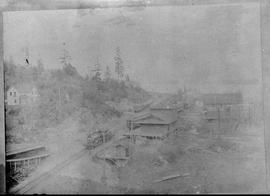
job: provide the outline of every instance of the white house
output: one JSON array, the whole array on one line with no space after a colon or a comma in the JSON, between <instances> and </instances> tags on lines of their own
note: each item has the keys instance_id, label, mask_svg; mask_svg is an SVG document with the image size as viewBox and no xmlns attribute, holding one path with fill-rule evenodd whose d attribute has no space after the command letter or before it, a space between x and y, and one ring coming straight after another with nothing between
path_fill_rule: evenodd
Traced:
<instances>
[{"instance_id":1,"label":"white house","mask_svg":"<svg viewBox=\"0 0 270 196\"><path fill-rule=\"evenodd\" d=\"M8 105L27 105L32 104L37 101L38 96L38 92L36 87L34 85L26 84L21 84L12 87L8 89L7 94L7 99L6 101Z\"/></svg>"},{"instance_id":2,"label":"white house","mask_svg":"<svg viewBox=\"0 0 270 196\"><path fill-rule=\"evenodd\" d=\"M17 89L14 88L14 87L10 87L12 88L9 88L7 92L7 97L6 95L7 99L7 104L10 105L18 105L19 103L19 98Z\"/></svg>"}]
</instances>

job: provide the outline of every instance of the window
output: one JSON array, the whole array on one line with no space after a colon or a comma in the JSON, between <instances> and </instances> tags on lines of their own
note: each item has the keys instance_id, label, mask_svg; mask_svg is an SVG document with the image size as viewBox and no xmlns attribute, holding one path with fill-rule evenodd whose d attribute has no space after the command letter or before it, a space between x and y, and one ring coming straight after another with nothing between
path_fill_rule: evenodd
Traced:
<instances>
[{"instance_id":1,"label":"window","mask_svg":"<svg viewBox=\"0 0 270 196\"><path fill-rule=\"evenodd\" d=\"M14 97L16 97L16 92L14 92Z\"/></svg>"},{"instance_id":2,"label":"window","mask_svg":"<svg viewBox=\"0 0 270 196\"><path fill-rule=\"evenodd\" d=\"M10 96L12 96L12 92L10 92Z\"/></svg>"},{"instance_id":3,"label":"window","mask_svg":"<svg viewBox=\"0 0 270 196\"><path fill-rule=\"evenodd\" d=\"M16 103L16 99L15 98L14 103Z\"/></svg>"}]
</instances>

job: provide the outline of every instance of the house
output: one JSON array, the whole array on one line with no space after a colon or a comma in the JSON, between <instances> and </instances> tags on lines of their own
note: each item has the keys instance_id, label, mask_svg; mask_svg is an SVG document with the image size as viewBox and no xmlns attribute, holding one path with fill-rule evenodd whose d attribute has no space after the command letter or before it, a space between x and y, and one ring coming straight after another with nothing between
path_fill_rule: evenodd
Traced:
<instances>
[{"instance_id":1,"label":"house","mask_svg":"<svg viewBox=\"0 0 270 196\"><path fill-rule=\"evenodd\" d=\"M217 119L227 119L231 118L232 119L236 119L240 118L240 115L243 102L243 98L241 93L224 93L222 94L205 94L201 97L203 102L205 113L205 118L210 120Z\"/></svg>"},{"instance_id":2,"label":"house","mask_svg":"<svg viewBox=\"0 0 270 196\"><path fill-rule=\"evenodd\" d=\"M139 126L141 125L136 122L142 119L146 118L151 114L148 112L142 112L144 113L140 112L142 113L136 114L129 119L127 121L127 126L129 130L131 129L135 129L139 127L141 127Z\"/></svg>"},{"instance_id":3,"label":"house","mask_svg":"<svg viewBox=\"0 0 270 196\"><path fill-rule=\"evenodd\" d=\"M243 102L243 98L241 93L239 92L237 93L231 93L213 94L204 94L201 96L204 106L218 106L233 105L242 104Z\"/></svg>"},{"instance_id":4,"label":"house","mask_svg":"<svg viewBox=\"0 0 270 196\"><path fill-rule=\"evenodd\" d=\"M144 137L150 139L162 139L168 135L171 131L174 131L176 125L177 119L177 113L178 109L176 108L164 107L151 107L150 112L148 113L143 114L139 116L136 116L132 119L129 122L136 125L135 130L134 128L133 130L134 126L131 126L129 133L124 134L127 136L131 136L136 139L136 136Z\"/></svg>"},{"instance_id":5,"label":"house","mask_svg":"<svg viewBox=\"0 0 270 196\"><path fill-rule=\"evenodd\" d=\"M8 89L6 97L7 97L7 104L10 105L19 105L19 93L17 89L13 87L12 87Z\"/></svg>"},{"instance_id":6,"label":"house","mask_svg":"<svg viewBox=\"0 0 270 196\"><path fill-rule=\"evenodd\" d=\"M171 115L172 114L176 116L177 116L178 119L184 110L185 108L185 103L182 101L171 99L173 100L168 100L164 102L159 103L154 105L150 108L152 112L161 113L167 113L167 115Z\"/></svg>"},{"instance_id":7,"label":"house","mask_svg":"<svg viewBox=\"0 0 270 196\"><path fill-rule=\"evenodd\" d=\"M240 93L227 93L225 94L206 94L202 96L202 98L204 105L204 113L203 118L205 121L207 126L212 130L217 130L215 131L226 133L224 132L229 132L236 129L236 128L239 123L241 117L241 113L243 101L242 94Z\"/></svg>"},{"instance_id":8,"label":"house","mask_svg":"<svg viewBox=\"0 0 270 196\"><path fill-rule=\"evenodd\" d=\"M236 108L238 107L232 107L228 106L221 109L212 109L214 108L209 109L205 109L204 112L204 119L209 120L238 120L240 114L239 109Z\"/></svg>"},{"instance_id":9,"label":"house","mask_svg":"<svg viewBox=\"0 0 270 196\"><path fill-rule=\"evenodd\" d=\"M20 85L16 85L8 89L6 96L6 101L8 105L27 105L32 104L36 102L38 98L38 94L37 89L34 85L28 84L18 84Z\"/></svg>"}]
</instances>

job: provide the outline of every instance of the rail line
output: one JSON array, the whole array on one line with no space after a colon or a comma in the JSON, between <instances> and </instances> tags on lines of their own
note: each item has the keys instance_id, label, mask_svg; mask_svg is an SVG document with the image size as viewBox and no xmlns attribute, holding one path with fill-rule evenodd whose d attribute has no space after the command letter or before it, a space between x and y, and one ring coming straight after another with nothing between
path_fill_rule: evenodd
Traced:
<instances>
[{"instance_id":1,"label":"rail line","mask_svg":"<svg viewBox=\"0 0 270 196\"><path fill-rule=\"evenodd\" d=\"M15 187L9 191L11 192L9 193L20 194L24 194L31 190L41 183L43 181L55 174L67 166L74 161L77 160L84 155L87 151L88 150L84 149L80 151L79 152L58 164L53 168L50 171L46 172L38 177L31 180L31 181L20 187Z\"/></svg>"},{"instance_id":2,"label":"rail line","mask_svg":"<svg viewBox=\"0 0 270 196\"><path fill-rule=\"evenodd\" d=\"M82 150L63 161L59 163L54 167L50 170L41 175L36 178L35 178L23 185L19 185L10 190L9 193L16 194L24 194L28 192L37 186L43 181L54 175L58 172L63 169L71 163L77 160L87 153L89 153L89 150L85 149L82 149ZM113 143L120 138L121 138L120 134L116 134L109 142L102 144L104 145L99 146L94 149L90 151L90 156L94 156L97 153L103 149L108 147L109 146Z\"/></svg>"}]
</instances>

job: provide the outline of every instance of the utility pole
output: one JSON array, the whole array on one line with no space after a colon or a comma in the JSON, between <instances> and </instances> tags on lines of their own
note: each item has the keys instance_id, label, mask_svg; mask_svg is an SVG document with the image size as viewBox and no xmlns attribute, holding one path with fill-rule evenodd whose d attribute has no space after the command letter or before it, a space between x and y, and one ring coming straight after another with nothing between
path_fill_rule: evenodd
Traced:
<instances>
[{"instance_id":1,"label":"utility pole","mask_svg":"<svg viewBox=\"0 0 270 196\"><path fill-rule=\"evenodd\" d=\"M103 173L101 178L101 182L106 186L107 184L107 180L106 173L105 168L106 170L105 165L105 157L103 160Z\"/></svg>"},{"instance_id":2,"label":"utility pole","mask_svg":"<svg viewBox=\"0 0 270 196\"><path fill-rule=\"evenodd\" d=\"M256 121L255 107L255 103L253 101L253 123L257 122Z\"/></svg>"},{"instance_id":3,"label":"utility pole","mask_svg":"<svg viewBox=\"0 0 270 196\"><path fill-rule=\"evenodd\" d=\"M58 104L59 114L60 119L61 117L61 87L59 87L58 92Z\"/></svg>"},{"instance_id":4,"label":"utility pole","mask_svg":"<svg viewBox=\"0 0 270 196\"><path fill-rule=\"evenodd\" d=\"M251 107L249 102L249 126L251 126Z\"/></svg>"},{"instance_id":5,"label":"utility pole","mask_svg":"<svg viewBox=\"0 0 270 196\"><path fill-rule=\"evenodd\" d=\"M220 107L218 104L217 108L218 106L218 138L220 138L220 131L221 133L220 126L221 128L220 123L220 119L221 121L220 116Z\"/></svg>"},{"instance_id":6,"label":"utility pole","mask_svg":"<svg viewBox=\"0 0 270 196\"><path fill-rule=\"evenodd\" d=\"M32 115L33 111L33 103L31 101L31 108L30 115L31 129L33 129L33 113Z\"/></svg>"},{"instance_id":7,"label":"utility pole","mask_svg":"<svg viewBox=\"0 0 270 196\"><path fill-rule=\"evenodd\" d=\"M88 72L88 77L91 78L91 73L92 71L90 66L89 65L87 66Z\"/></svg>"},{"instance_id":8,"label":"utility pole","mask_svg":"<svg viewBox=\"0 0 270 196\"><path fill-rule=\"evenodd\" d=\"M133 123L132 118L130 122L132 124L130 125L131 127L129 130L130 142L131 144L132 142L132 138L131 134L133 131ZM129 145L128 148L129 146L129 154L130 158L132 158L131 147L130 143Z\"/></svg>"}]
</instances>

